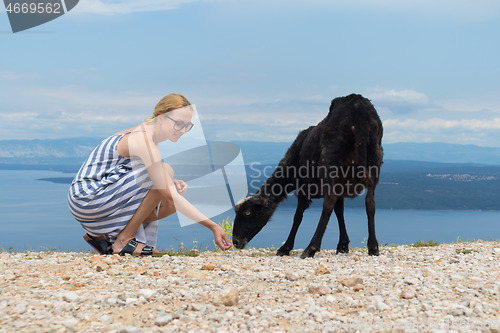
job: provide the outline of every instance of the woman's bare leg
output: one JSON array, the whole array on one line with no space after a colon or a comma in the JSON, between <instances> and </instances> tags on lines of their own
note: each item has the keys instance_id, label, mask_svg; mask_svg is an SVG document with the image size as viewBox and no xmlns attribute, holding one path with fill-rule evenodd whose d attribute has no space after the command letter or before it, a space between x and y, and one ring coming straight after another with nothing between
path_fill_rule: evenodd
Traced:
<instances>
[{"instance_id":1,"label":"woman's bare leg","mask_svg":"<svg viewBox=\"0 0 500 333\"><path fill-rule=\"evenodd\" d=\"M160 211L157 217L154 211L160 202L162 198L158 190L150 189L146 195L130 220L125 227L119 234L113 245L113 252L115 253L120 252L131 239L133 239L137 231L141 224L151 222L165 217L175 212L174 203L166 203L164 199L160 207ZM136 250L139 254L145 246L145 244L139 243Z\"/></svg>"},{"instance_id":2,"label":"woman's bare leg","mask_svg":"<svg viewBox=\"0 0 500 333\"><path fill-rule=\"evenodd\" d=\"M156 206L153 212L152 211L143 223L147 223L162 219L171 215L176 212L173 202L170 205L165 203L165 200L162 199L159 211L157 216L156 213Z\"/></svg>"},{"instance_id":3,"label":"woman's bare leg","mask_svg":"<svg viewBox=\"0 0 500 333\"><path fill-rule=\"evenodd\" d=\"M175 208L173 204L171 205L163 204L164 200L161 200L163 201L158 204L160 204L160 208L158 212L158 215L156 215L156 209L153 211L143 224L143 225L152 222L159 220L171 215L172 214L176 212ZM155 254L159 254L162 252L153 247L153 253Z\"/></svg>"}]
</instances>

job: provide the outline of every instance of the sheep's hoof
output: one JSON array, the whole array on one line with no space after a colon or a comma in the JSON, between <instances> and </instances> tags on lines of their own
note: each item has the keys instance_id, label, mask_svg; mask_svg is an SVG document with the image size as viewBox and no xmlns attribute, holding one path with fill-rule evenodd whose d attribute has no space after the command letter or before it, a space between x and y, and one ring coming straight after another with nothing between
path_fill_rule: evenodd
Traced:
<instances>
[{"instance_id":1,"label":"sheep's hoof","mask_svg":"<svg viewBox=\"0 0 500 333\"><path fill-rule=\"evenodd\" d=\"M370 249L369 247L368 252L368 254L371 256L379 256L380 252L379 254L379 250L378 245L376 248Z\"/></svg>"},{"instance_id":2,"label":"sheep's hoof","mask_svg":"<svg viewBox=\"0 0 500 333\"><path fill-rule=\"evenodd\" d=\"M290 254L290 249L286 248L288 247L283 246L276 252L277 256L289 256Z\"/></svg>"},{"instance_id":3,"label":"sheep's hoof","mask_svg":"<svg viewBox=\"0 0 500 333\"><path fill-rule=\"evenodd\" d=\"M349 253L349 248L348 243L344 243L344 244L339 243L337 247L337 249L336 254L343 253L341 254L345 254Z\"/></svg>"},{"instance_id":4,"label":"sheep's hoof","mask_svg":"<svg viewBox=\"0 0 500 333\"><path fill-rule=\"evenodd\" d=\"M301 256L302 259L309 258L315 257L314 256L317 251L317 250L310 248L312 247L307 247L303 252Z\"/></svg>"}]
</instances>

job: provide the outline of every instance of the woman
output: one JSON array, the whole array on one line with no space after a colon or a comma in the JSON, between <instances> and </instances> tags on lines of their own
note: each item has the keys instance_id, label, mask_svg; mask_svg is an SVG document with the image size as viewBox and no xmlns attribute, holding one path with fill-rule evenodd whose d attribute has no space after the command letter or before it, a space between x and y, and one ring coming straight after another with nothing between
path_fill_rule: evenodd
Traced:
<instances>
[{"instance_id":1,"label":"woman","mask_svg":"<svg viewBox=\"0 0 500 333\"><path fill-rule=\"evenodd\" d=\"M215 243L223 250L228 249L231 245L223 229L200 212L182 196L188 187L183 181L173 179L175 173L168 164L162 163L162 158L157 146L161 142L168 140L175 142L193 127L191 120L193 110L190 103L184 96L177 94L168 94L155 106L154 113L144 123L119 132L104 140L94 150L78 172L70 187L69 196L70 211L81 224L87 233L83 238L101 254L117 253L121 255L128 253L136 255L152 255L155 251L158 226L158 220L170 215L177 211L210 229L214 235Z\"/></svg>"}]
</instances>

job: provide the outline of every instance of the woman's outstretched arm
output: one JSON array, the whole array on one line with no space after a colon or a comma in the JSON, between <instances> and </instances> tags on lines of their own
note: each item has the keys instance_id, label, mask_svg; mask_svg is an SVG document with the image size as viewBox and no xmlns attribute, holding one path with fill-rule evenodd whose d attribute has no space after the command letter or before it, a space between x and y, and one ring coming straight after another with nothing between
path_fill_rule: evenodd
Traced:
<instances>
[{"instance_id":1,"label":"woman's outstretched arm","mask_svg":"<svg viewBox=\"0 0 500 333\"><path fill-rule=\"evenodd\" d=\"M231 245L225 233L219 225L209 219L181 195L177 192L173 177L173 173L170 167L162 162L161 155L157 147L152 138L151 134L144 132L130 133L128 143L129 153L131 157L139 157L146 167L149 175L153 183L153 187L160 192L163 198L168 202L173 202L177 211L193 221L201 224L210 229L214 234L216 244L223 249L228 249Z\"/></svg>"}]
</instances>

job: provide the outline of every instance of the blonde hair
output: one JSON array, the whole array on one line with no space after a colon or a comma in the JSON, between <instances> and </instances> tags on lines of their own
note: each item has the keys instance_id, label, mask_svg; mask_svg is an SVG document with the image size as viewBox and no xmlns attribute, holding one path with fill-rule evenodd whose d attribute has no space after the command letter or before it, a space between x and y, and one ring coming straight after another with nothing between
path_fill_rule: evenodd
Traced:
<instances>
[{"instance_id":1,"label":"blonde hair","mask_svg":"<svg viewBox=\"0 0 500 333\"><path fill-rule=\"evenodd\" d=\"M168 95L167 95L160 100L155 107L153 115L145 119L145 123L149 124L153 122L158 116L174 110L180 108L187 106L192 104L182 95L173 93Z\"/></svg>"}]
</instances>

